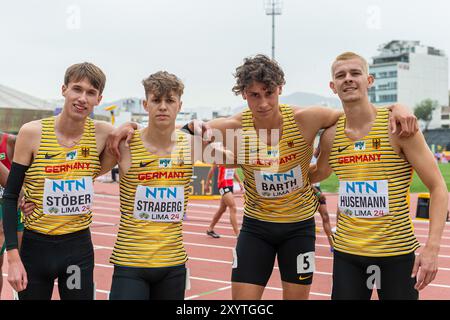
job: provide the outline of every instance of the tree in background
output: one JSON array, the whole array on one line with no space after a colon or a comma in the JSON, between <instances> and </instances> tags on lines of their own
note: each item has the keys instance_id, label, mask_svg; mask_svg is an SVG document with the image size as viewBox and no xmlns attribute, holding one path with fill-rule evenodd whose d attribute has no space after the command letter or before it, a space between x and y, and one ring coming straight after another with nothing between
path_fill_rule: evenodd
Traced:
<instances>
[{"instance_id":1,"label":"tree in background","mask_svg":"<svg viewBox=\"0 0 450 320\"><path fill-rule=\"evenodd\" d=\"M427 131L433 115L433 111L439 106L438 102L436 100L426 99L417 104L414 111L414 115L420 120L423 120L425 123L425 131Z\"/></svg>"}]
</instances>

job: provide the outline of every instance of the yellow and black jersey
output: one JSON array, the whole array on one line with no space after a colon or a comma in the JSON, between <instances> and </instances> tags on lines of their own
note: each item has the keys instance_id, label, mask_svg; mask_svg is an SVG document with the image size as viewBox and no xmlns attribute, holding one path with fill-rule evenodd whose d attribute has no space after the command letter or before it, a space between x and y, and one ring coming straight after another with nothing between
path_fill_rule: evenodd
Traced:
<instances>
[{"instance_id":1,"label":"yellow and black jersey","mask_svg":"<svg viewBox=\"0 0 450 320\"><path fill-rule=\"evenodd\" d=\"M92 220L93 186L93 180L98 174L100 170L100 165L95 136L95 127L94 120L86 119L83 135L78 144L72 148L61 147L55 134L55 117L41 119L42 127L42 134L38 153L26 173L24 183L24 190L26 199L33 202L36 206L32 214L25 218L25 228L44 234L55 235L68 234L88 228Z\"/></svg>"},{"instance_id":2,"label":"yellow and black jersey","mask_svg":"<svg viewBox=\"0 0 450 320\"><path fill-rule=\"evenodd\" d=\"M183 245L182 230L182 221L186 210L189 192L189 186L192 175L191 146L187 135L181 131L177 130L177 142L170 156L158 156L147 151L140 136L140 132L136 131L130 144L131 156L131 167L125 175L121 176L120 185L120 197L121 219L117 238L111 258L111 263L122 266L153 268L174 266L186 263L187 255Z\"/></svg>"},{"instance_id":3,"label":"yellow and black jersey","mask_svg":"<svg viewBox=\"0 0 450 320\"><path fill-rule=\"evenodd\" d=\"M261 141L254 127L252 113L249 109L243 112L242 119L242 141L238 156L238 161L242 168L245 178L245 205L244 214L249 217L264 221L283 223L299 222L313 217L318 207L318 203L310 184L308 173L313 150L312 146L307 144L299 131L298 126L295 120L292 107L285 105L280 105L280 111L283 117L282 136L277 145L270 146ZM268 132L260 131L260 137Z\"/></svg>"},{"instance_id":4,"label":"yellow and black jersey","mask_svg":"<svg viewBox=\"0 0 450 320\"><path fill-rule=\"evenodd\" d=\"M339 180L339 191L338 206L340 213L335 236L334 247L338 251L361 256L380 257L400 255L409 253L418 248L419 244L414 235L413 225L409 213L409 189L412 177L412 166L395 152L389 141L388 122L389 114L387 108L379 108L374 123L368 135L358 141L350 140L345 134L345 115L339 119L329 161Z\"/></svg>"}]
</instances>

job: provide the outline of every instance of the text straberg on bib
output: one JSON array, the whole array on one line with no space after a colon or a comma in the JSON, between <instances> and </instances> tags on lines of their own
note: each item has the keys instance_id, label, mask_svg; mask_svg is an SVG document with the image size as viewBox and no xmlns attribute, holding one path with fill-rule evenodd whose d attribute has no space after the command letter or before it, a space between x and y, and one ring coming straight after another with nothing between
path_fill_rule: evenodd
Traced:
<instances>
[{"instance_id":1,"label":"text straberg on bib","mask_svg":"<svg viewBox=\"0 0 450 320\"><path fill-rule=\"evenodd\" d=\"M339 202L338 204L340 212L350 217L367 218L375 218L389 215L389 205L388 180L374 180L372 181L340 181L339 190Z\"/></svg>"},{"instance_id":2,"label":"text straberg on bib","mask_svg":"<svg viewBox=\"0 0 450 320\"><path fill-rule=\"evenodd\" d=\"M68 180L59 180L45 179L43 205L43 213L49 215L73 215L88 214L92 206L93 198L93 186L92 177L83 177L83 178Z\"/></svg>"},{"instance_id":3,"label":"text straberg on bib","mask_svg":"<svg viewBox=\"0 0 450 320\"><path fill-rule=\"evenodd\" d=\"M274 198L282 196L290 193L294 191L303 187L303 184L301 168L302 167L298 166L290 170L285 172L280 172L276 173L261 171L254 171L255 181L257 190L259 195L266 198Z\"/></svg>"},{"instance_id":4,"label":"text straberg on bib","mask_svg":"<svg viewBox=\"0 0 450 320\"><path fill-rule=\"evenodd\" d=\"M146 186L138 185L136 191L133 217L140 220L146 220L156 222L179 222L183 219L184 211L184 187L182 186L177 187L165 186Z\"/></svg>"}]
</instances>

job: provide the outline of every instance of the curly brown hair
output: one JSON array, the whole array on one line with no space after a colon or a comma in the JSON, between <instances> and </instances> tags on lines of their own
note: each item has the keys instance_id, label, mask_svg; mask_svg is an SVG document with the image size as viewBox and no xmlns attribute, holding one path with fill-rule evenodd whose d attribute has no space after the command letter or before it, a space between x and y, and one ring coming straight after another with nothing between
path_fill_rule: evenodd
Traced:
<instances>
[{"instance_id":1,"label":"curly brown hair","mask_svg":"<svg viewBox=\"0 0 450 320\"><path fill-rule=\"evenodd\" d=\"M233 75L236 79L236 85L231 89L236 95L240 95L248 87L254 82L259 82L265 84L269 89L273 89L278 86L285 85L284 72L275 60L273 60L262 54L259 54L253 57L248 57L244 59L244 63L240 66L236 68L236 73Z\"/></svg>"},{"instance_id":2,"label":"curly brown hair","mask_svg":"<svg viewBox=\"0 0 450 320\"><path fill-rule=\"evenodd\" d=\"M177 76L166 71L158 71L142 81L145 91L146 98L151 93L158 97L164 97L168 95L173 92L180 97L182 96L184 89L184 84Z\"/></svg>"}]
</instances>

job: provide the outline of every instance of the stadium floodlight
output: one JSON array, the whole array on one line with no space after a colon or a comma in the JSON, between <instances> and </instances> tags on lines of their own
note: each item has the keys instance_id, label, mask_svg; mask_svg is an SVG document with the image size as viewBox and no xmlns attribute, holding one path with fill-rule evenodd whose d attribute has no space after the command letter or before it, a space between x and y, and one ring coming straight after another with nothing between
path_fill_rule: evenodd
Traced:
<instances>
[{"instance_id":1,"label":"stadium floodlight","mask_svg":"<svg viewBox=\"0 0 450 320\"><path fill-rule=\"evenodd\" d=\"M265 0L265 7L266 15L268 15L272 16L272 59L275 59L275 16L277 15L281 15L282 13L282 1L280 0Z\"/></svg>"}]
</instances>

